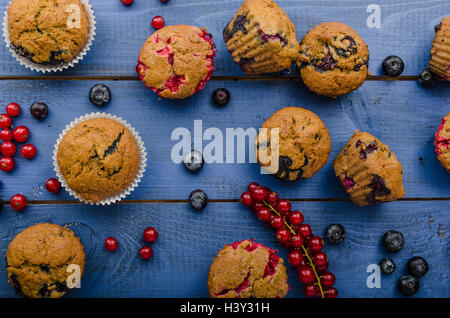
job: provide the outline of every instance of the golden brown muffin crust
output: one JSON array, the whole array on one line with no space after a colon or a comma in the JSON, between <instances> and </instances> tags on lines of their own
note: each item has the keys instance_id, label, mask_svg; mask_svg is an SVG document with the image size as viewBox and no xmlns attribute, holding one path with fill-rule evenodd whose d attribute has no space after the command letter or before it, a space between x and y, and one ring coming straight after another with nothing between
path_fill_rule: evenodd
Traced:
<instances>
[{"instance_id":1,"label":"golden brown muffin crust","mask_svg":"<svg viewBox=\"0 0 450 318\"><path fill-rule=\"evenodd\" d=\"M41 223L27 228L18 234L10 243L6 255L8 281L12 284L16 291L28 297L37 298L58 298L63 296L67 291L66 280L72 274L67 272L67 267L72 264L80 266L80 275L83 275L85 263L85 254L83 246L80 242L79 238L69 229L54 224L46 223Z\"/></svg>"},{"instance_id":2,"label":"golden brown muffin crust","mask_svg":"<svg viewBox=\"0 0 450 318\"><path fill-rule=\"evenodd\" d=\"M448 113L442 120L440 125L435 135L435 140L434 144L435 146L435 150L438 159L441 163L444 168L450 173L450 113Z\"/></svg>"},{"instance_id":3,"label":"golden brown muffin crust","mask_svg":"<svg viewBox=\"0 0 450 318\"><path fill-rule=\"evenodd\" d=\"M357 130L333 162L335 173L353 202L359 206L363 206L376 203L394 201L404 196L405 192L402 182L402 178L403 170L394 153L390 151L389 147L385 145L379 140L371 134Z\"/></svg>"},{"instance_id":4,"label":"golden brown muffin crust","mask_svg":"<svg viewBox=\"0 0 450 318\"><path fill-rule=\"evenodd\" d=\"M320 118L312 112L306 109L298 107L286 107L276 112L263 123L262 128L267 128L267 133L263 131L259 133L256 141L258 162L270 172L275 174L276 177L286 181L293 181L299 178L309 178L319 171L327 161L330 153L331 144L328 130ZM279 171L272 171L267 166L271 165L272 161L265 160L261 160L259 150L271 157L271 148L275 145L272 140L271 128L279 128Z\"/></svg>"},{"instance_id":5,"label":"golden brown muffin crust","mask_svg":"<svg viewBox=\"0 0 450 318\"><path fill-rule=\"evenodd\" d=\"M50 63L54 64L64 62L69 62L83 47L88 37L89 29L89 20L88 15L84 6L79 0L13 0L7 9L8 15L8 23L9 35L11 42L18 54L26 56L36 63ZM69 17L75 14L77 9L72 6L78 6L79 10L79 25L71 23Z\"/></svg>"},{"instance_id":6,"label":"golden brown muffin crust","mask_svg":"<svg viewBox=\"0 0 450 318\"><path fill-rule=\"evenodd\" d=\"M305 85L311 90L321 95L332 97L336 97L350 92L356 89L363 84L368 74L369 52L367 46L361 37L350 27L342 23L336 22L325 22L315 27L307 33L305 37L301 41L297 64L300 69L300 74Z\"/></svg>"},{"instance_id":7,"label":"golden brown muffin crust","mask_svg":"<svg viewBox=\"0 0 450 318\"><path fill-rule=\"evenodd\" d=\"M443 18L440 24L436 27L436 31L434 39L431 50L431 58L429 64L431 71L442 76L448 80L450 80L450 16Z\"/></svg>"},{"instance_id":8,"label":"golden brown muffin crust","mask_svg":"<svg viewBox=\"0 0 450 318\"><path fill-rule=\"evenodd\" d=\"M120 193L126 189L135 178L140 161L138 147L134 138L128 129L115 120L104 118L96 118L79 123L66 134L59 145L57 156L59 168L69 187L85 200L94 203Z\"/></svg>"}]
</instances>

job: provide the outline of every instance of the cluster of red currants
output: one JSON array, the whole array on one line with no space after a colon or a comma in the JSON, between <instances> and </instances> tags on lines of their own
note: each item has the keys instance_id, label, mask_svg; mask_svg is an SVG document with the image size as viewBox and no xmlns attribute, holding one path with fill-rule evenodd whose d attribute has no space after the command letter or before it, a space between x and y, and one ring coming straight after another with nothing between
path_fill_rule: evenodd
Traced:
<instances>
[{"instance_id":1,"label":"cluster of red currants","mask_svg":"<svg viewBox=\"0 0 450 318\"><path fill-rule=\"evenodd\" d=\"M304 218L302 212L298 211L291 211L291 204L289 200L284 199L280 199L277 193L254 182L249 184L247 192L242 193L241 198L242 204L248 207L257 214L259 219L272 227L276 230L276 238L282 245L290 250L288 257L289 263L297 270L299 279L304 285L304 294L309 297L335 298L339 295L337 289L332 286L335 282L335 277L331 272L327 271L328 267L328 259L326 254L322 251L324 244L323 240L319 237L313 235L310 225L303 223Z\"/></svg>"},{"instance_id":2,"label":"cluster of red currants","mask_svg":"<svg viewBox=\"0 0 450 318\"><path fill-rule=\"evenodd\" d=\"M155 242L157 240L158 236L158 231L153 227L149 227L144 230L143 237L146 242L151 243ZM108 251L113 252L118 248L118 240L113 237L108 237L105 241L105 247ZM144 246L139 249L139 254L141 258L145 260L150 259L153 255L153 249L149 246Z\"/></svg>"}]
</instances>

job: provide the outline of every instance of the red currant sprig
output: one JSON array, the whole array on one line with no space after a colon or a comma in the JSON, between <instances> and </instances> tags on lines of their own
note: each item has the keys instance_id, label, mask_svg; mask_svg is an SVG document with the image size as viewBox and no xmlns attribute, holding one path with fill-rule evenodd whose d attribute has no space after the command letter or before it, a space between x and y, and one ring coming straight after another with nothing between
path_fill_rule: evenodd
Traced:
<instances>
[{"instance_id":1,"label":"red currant sprig","mask_svg":"<svg viewBox=\"0 0 450 318\"><path fill-rule=\"evenodd\" d=\"M303 214L299 211L291 211L291 204L289 200L279 198L278 194L254 182L249 184L247 192L242 193L241 198L242 204L250 208L257 213L258 218L275 229L277 230L276 235L278 241L285 247L289 248L288 262L297 270L300 281L305 284L304 289L304 294L309 297L336 298L338 294L337 288L332 287L335 282L335 276L330 272L326 271L328 268L328 259L326 253L322 252L324 242L319 236L313 236L311 227L307 224L303 224Z\"/></svg>"}]
</instances>

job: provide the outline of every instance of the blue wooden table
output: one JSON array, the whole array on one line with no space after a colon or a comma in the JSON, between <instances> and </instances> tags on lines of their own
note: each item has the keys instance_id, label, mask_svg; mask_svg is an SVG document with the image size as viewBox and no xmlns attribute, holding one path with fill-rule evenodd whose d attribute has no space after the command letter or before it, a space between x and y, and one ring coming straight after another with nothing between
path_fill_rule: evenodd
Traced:
<instances>
[{"instance_id":1,"label":"blue wooden table","mask_svg":"<svg viewBox=\"0 0 450 318\"><path fill-rule=\"evenodd\" d=\"M329 223L341 223L346 229L348 238L339 246L326 245L331 270L337 277L336 287L342 297L401 297L396 288L396 280L406 272L406 262L413 256L423 256L430 264L430 272L420 280L421 287L415 297L450 297L450 177L437 160L433 148L434 134L441 118L450 111L448 82L440 82L431 89L424 89L415 80L418 73L427 66L435 25L450 12L449 0L377 0L381 13L381 28L369 28L366 23L368 6L373 0L281 0L277 1L295 23L299 41L311 27L325 21L341 21L353 27L369 45L371 77L356 91L334 100L312 94L298 79L294 71L275 76L248 77L235 65L222 40L221 31L241 5L241 0L170 0L166 5L157 0L135 0L133 6L125 7L117 0L91 0L97 23L97 34L90 52L76 67L64 72L45 76L25 69L16 62L2 44L0 51L0 106L15 101L22 105L23 113L13 123L27 125L31 130L31 142L37 146L39 155L30 162L16 155L16 170L8 174L1 172L0 194L4 204L16 193L23 193L31 203L23 212L16 212L6 205L0 216L0 254L4 255L11 239L24 228L39 222L50 222L67 226L78 234L87 252L86 269L81 288L71 293L68 297L208 297L206 282L211 260L226 243L252 238L280 251L286 261L288 252L278 244L273 232L237 201L249 182L256 181L278 191L282 197L292 199L294 208L302 210L314 232L321 236ZM171 160L171 151L176 142L170 137L177 126L193 130L195 120L202 120L203 131L211 127L219 128L225 135L226 128L258 128L267 117L283 106L302 106L318 114L329 129L332 143L329 161L314 178L289 184L261 174L257 163L211 163L195 176ZM113 100L103 111L120 116L138 130L147 148L149 165L138 188L119 204L102 207L79 204L65 190L56 195L48 193L43 186L46 179L54 176L51 158L55 141L65 126L76 117L98 110L88 99L89 88L100 81L112 89ZM154 31L150 26L151 17L162 14L168 24L192 24L206 27L214 36L218 50L215 73L206 88L191 98L181 101L160 100L139 81L134 70L140 48L147 37ZM396 202L362 208L352 204L334 175L331 162L356 129L371 132L390 147L404 167L405 198ZM381 288L368 288L368 265L377 263L386 256L392 257L398 266L393 276L381 276ZM146 226L155 226L161 235L153 246L156 255L149 261L142 261L137 253L143 242L141 236ZM406 240L405 248L397 254L388 254L380 244L383 233L391 229L401 230ZM390 54L401 56L406 65L402 76L394 80L382 76L381 61ZM207 192L210 202L203 212L192 211L186 199L198 187ZM33 101L43 101L49 105L49 115L44 122L35 121L27 111ZM231 102L224 108L215 107L211 101L212 91L219 87L226 87L232 94ZM4 257L0 257L0 297L15 297L13 290L6 280ZM303 297L302 288L293 269L288 265L290 290L287 297ZM119 249L113 254L103 248L104 239L114 235L119 241ZM5 10L9 1L1 0L1 11Z\"/></svg>"}]
</instances>

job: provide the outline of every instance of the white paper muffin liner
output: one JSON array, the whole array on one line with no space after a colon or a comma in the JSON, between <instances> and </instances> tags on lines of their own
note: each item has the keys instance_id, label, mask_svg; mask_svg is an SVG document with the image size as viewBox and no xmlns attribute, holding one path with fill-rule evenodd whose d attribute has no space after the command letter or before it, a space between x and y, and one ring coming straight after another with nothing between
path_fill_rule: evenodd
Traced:
<instances>
[{"instance_id":1,"label":"white paper muffin liner","mask_svg":"<svg viewBox=\"0 0 450 318\"><path fill-rule=\"evenodd\" d=\"M136 188L142 177L146 168L147 154L142 140L137 131L123 119L114 115L98 112L84 115L74 120L68 125L65 128L59 136L54 147L53 156L53 163L56 174L63 187L73 196L82 202L91 204L92 205L108 205L119 201L128 195ZM92 202L82 198L74 191L70 188L60 170L57 158L58 149L60 143L69 130L70 130L82 122L95 118L106 118L114 120L128 129L133 136L138 147L139 155L139 166L135 178L127 188L122 192L97 202Z\"/></svg>"},{"instance_id":2,"label":"white paper muffin liner","mask_svg":"<svg viewBox=\"0 0 450 318\"><path fill-rule=\"evenodd\" d=\"M8 13L6 8L3 23L3 34L6 44L6 46L9 50L12 56L22 65L32 70L44 73L49 72L55 72L62 71L71 67L80 62L90 49L90 47L94 39L96 27L95 26L95 18L93 9L88 0L79 0L84 5L85 9L88 14L89 22L89 30L88 37L83 47L73 59L69 62L63 63L56 65L48 65L36 63L30 59L26 57L19 55L11 46L11 42L9 38L8 19Z\"/></svg>"}]
</instances>

